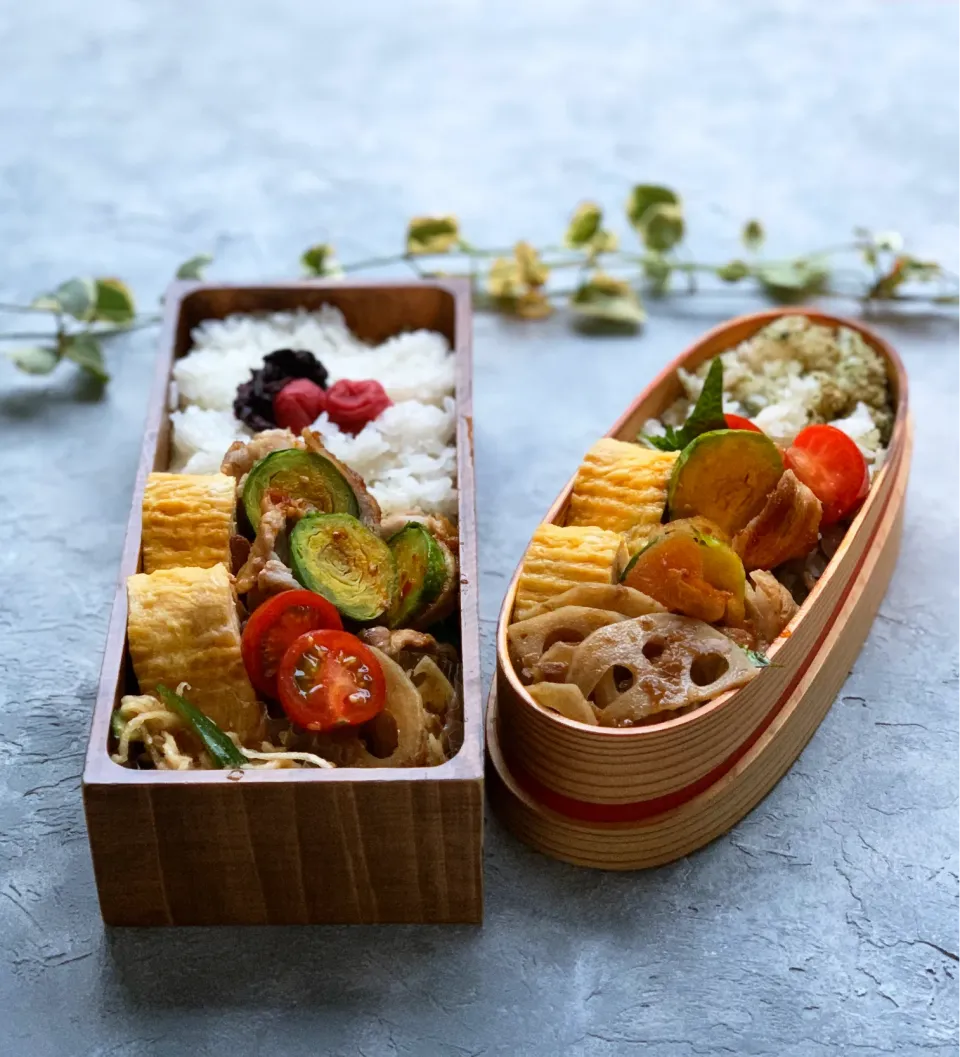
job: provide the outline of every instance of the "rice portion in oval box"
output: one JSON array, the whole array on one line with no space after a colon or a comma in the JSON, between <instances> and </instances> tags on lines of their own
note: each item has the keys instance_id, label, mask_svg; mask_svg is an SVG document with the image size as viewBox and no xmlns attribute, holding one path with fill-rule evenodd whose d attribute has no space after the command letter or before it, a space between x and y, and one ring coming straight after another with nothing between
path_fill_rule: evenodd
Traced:
<instances>
[{"instance_id":1,"label":"rice portion in oval box","mask_svg":"<svg viewBox=\"0 0 960 1057\"><path fill-rule=\"evenodd\" d=\"M238 391L277 349L310 353L325 370L327 387L346 380L379 382L391 403L355 433L340 427L326 411L318 415L310 426L321 434L328 450L362 476L385 514L416 511L453 517L457 512L454 381L454 358L444 337L423 330L394 336L376 347L363 343L350 332L340 311L327 305L315 312L302 311L261 316L235 315L223 320L206 321L192 331L193 349L174 366L176 410L172 413L173 439L172 472L212 474L219 470L224 451L235 440L248 440L255 432L234 414Z\"/></svg>"},{"instance_id":2,"label":"rice portion in oval box","mask_svg":"<svg viewBox=\"0 0 960 1057\"><path fill-rule=\"evenodd\" d=\"M724 411L745 416L776 442L787 447L807 424L828 422L856 441L873 474L882 466L893 421L884 362L859 333L849 328L825 326L801 314L789 314L777 319L735 347L720 354L724 369ZM657 419L645 423L642 432L653 435L662 434L666 425L680 425L701 392L709 365L707 361L694 371L677 370L686 394Z\"/></svg>"}]
</instances>

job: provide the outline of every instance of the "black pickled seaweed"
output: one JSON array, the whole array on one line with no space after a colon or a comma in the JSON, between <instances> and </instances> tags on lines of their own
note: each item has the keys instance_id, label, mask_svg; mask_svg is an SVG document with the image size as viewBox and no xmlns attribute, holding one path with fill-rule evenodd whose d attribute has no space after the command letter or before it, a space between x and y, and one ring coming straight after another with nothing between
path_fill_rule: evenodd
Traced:
<instances>
[{"instance_id":1,"label":"black pickled seaweed","mask_svg":"<svg viewBox=\"0 0 960 1057\"><path fill-rule=\"evenodd\" d=\"M241 384L238 388L234 403L234 415L255 432L276 428L273 409L273 398L287 383L294 379L307 378L325 390L327 386L328 372L321 362L310 352L305 350L279 349L267 355L261 368L251 372L250 380Z\"/></svg>"}]
</instances>

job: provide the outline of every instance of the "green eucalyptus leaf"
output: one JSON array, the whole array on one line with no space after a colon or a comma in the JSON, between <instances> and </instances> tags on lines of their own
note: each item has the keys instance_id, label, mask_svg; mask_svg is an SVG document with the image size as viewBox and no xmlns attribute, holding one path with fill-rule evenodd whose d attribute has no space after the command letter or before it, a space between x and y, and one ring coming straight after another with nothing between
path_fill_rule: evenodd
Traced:
<instances>
[{"instance_id":1,"label":"green eucalyptus leaf","mask_svg":"<svg viewBox=\"0 0 960 1057\"><path fill-rule=\"evenodd\" d=\"M570 307L575 323L579 329L595 332L622 333L633 333L645 322L646 316L643 306L635 290L626 282L598 272L579 286L571 298Z\"/></svg>"},{"instance_id":2,"label":"green eucalyptus leaf","mask_svg":"<svg viewBox=\"0 0 960 1057\"><path fill-rule=\"evenodd\" d=\"M649 250L662 253L669 250L682 240L685 228L681 206L672 204L657 204L647 209L640 224L640 233L644 243Z\"/></svg>"},{"instance_id":3,"label":"green eucalyptus leaf","mask_svg":"<svg viewBox=\"0 0 960 1057\"><path fill-rule=\"evenodd\" d=\"M59 361L59 357L55 348L46 346L23 347L10 351L7 355L18 368L27 373L37 375L44 375L49 373L55 368Z\"/></svg>"},{"instance_id":4,"label":"green eucalyptus leaf","mask_svg":"<svg viewBox=\"0 0 960 1057\"><path fill-rule=\"evenodd\" d=\"M202 253L190 258L182 263L176 271L175 278L181 280L201 280L204 276L206 268L212 263L213 259L211 254Z\"/></svg>"},{"instance_id":5,"label":"green eucalyptus leaf","mask_svg":"<svg viewBox=\"0 0 960 1057\"><path fill-rule=\"evenodd\" d=\"M671 264L659 254L654 254L646 258L643 263L644 274L649 282L652 294L660 295L666 292L669 287L672 270Z\"/></svg>"},{"instance_id":6,"label":"green eucalyptus leaf","mask_svg":"<svg viewBox=\"0 0 960 1057\"><path fill-rule=\"evenodd\" d=\"M651 207L659 205L669 205L680 206L681 200L675 192L665 186L640 184L634 186L627 201L626 210L628 218L633 226L640 231L642 226L644 216Z\"/></svg>"},{"instance_id":7,"label":"green eucalyptus leaf","mask_svg":"<svg viewBox=\"0 0 960 1057\"><path fill-rule=\"evenodd\" d=\"M600 229L602 221L602 211L599 206L592 202L584 202L579 205L571 218L564 239L565 245L572 248L581 248L589 245Z\"/></svg>"},{"instance_id":8,"label":"green eucalyptus leaf","mask_svg":"<svg viewBox=\"0 0 960 1057\"><path fill-rule=\"evenodd\" d=\"M408 225L406 244L407 254L440 254L449 252L457 247L460 241L459 225L455 216L430 216L413 218Z\"/></svg>"},{"instance_id":9,"label":"green eucalyptus leaf","mask_svg":"<svg viewBox=\"0 0 960 1057\"><path fill-rule=\"evenodd\" d=\"M30 304L34 308L54 312L58 312L63 311L59 302L54 296L48 294L44 294L33 299Z\"/></svg>"},{"instance_id":10,"label":"green eucalyptus leaf","mask_svg":"<svg viewBox=\"0 0 960 1057\"><path fill-rule=\"evenodd\" d=\"M751 219L746 222L741 233L741 239L744 245L748 250L755 251L763 244L765 237L765 232L760 222L755 219Z\"/></svg>"},{"instance_id":11,"label":"green eucalyptus leaf","mask_svg":"<svg viewBox=\"0 0 960 1057\"><path fill-rule=\"evenodd\" d=\"M93 319L121 324L128 323L134 319L136 312L134 297L131 291L121 280L107 278L94 280L96 299L92 314Z\"/></svg>"},{"instance_id":12,"label":"green eucalyptus leaf","mask_svg":"<svg viewBox=\"0 0 960 1057\"><path fill-rule=\"evenodd\" d=\"M597 255L603 253L611 253L617 250L619 243L618 236L614 232L604 229L599 229L590 240L589 247L592 255Z\"/></svg>"},{"instance_id":13,"label":"green eucalyptus leaf","mask_svg":"<svg viewBox=\"0 0 960 1057\"><path fill-rule=\"evenodd\" d=\"M733 283L739 282L750 274L750 268L743 260L735 259L717 268L716 273L718 277L724 282Z\"/></svg>"},{"instance_id":14,"label":"green eucalyptus leaf","mask_svg":"<svg viewBox=\"0 0 960 1057\"><path fill-rule=\"evenodd\" d=\"M88 278L74 278L61 284L51 295L63 312L79 320L90 320L96 301L96 289L94 281Z\"/></svg>"},{"instance_id":15,"label":"green eucalyptus leaf","mask_svg":"<svg viewBox=\"0 0 960 1057\"><path fill-rule=\"evenodd\" d=\"M344 274L336 259L333 246L329 244L318 244L307 249L301 256L300 261L307 275L315 277L339 277Z\"/></svg>"},{"instance_id":16,"label":"green eucalyptus leaf","mask_svg":"<svg viewBox=\"0 0 960 1057\"><path fill-rule=\"evenodd\" d=\"M105 382L109 380L109 375L105 368L102 352L99 344L93 336L85 333L65 336L62 342L62 349L63 355L100 381Z\"/></svg>"},{"instance_id":17,"label":"green eucalyptus leaf","mask_svg":"<svg viewBox=\"0 0 960 1057\"><path fill-rule=\"evenodd\" d=\"M776 301L791 302L800 300L823 289L829 277L829 271L825 263L817 258L798 258L790 261L764 263L755 267L755 275L766 293Z\"/></svg>"}]
</instances>

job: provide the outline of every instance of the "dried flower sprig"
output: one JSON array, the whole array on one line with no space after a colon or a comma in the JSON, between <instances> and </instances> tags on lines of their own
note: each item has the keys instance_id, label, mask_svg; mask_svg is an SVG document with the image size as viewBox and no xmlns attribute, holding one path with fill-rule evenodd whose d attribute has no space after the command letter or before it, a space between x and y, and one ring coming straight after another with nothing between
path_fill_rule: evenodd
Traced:
<instances>
[{"instance_id":1,"label":"dried flower sprig","mask_svg":"<svg viewBox=\"0 0 960 1057\"><path fill-rule=\"evenodd\" d=\"M643 297L700 293L702 279L721 289L732 286L751 289L779 302L800 301L813 296L855 298L865 304L919 302L929 305L957 305L957 278L937 263L905 253L901 235L855 229L851 241L791 258L762 258L765 232L758 220L747 220L740 233L741 252L725 261L709 263L692 260L685 251L686 219L681 198L674 190L660 185L639 184L630 191L624 215L638 240L637 249L623 249L619 235L606 225L602 207L588 200L575 208L559 245L536 248L524 240L507 249L479 249L465 240L455 216L422 216L409 221L403 252L340 265L331 244L312 245L300 257L301 268L308 276L330 278L404 264L418 276L463 275L471 280L476 306L529 320L542 319L564 305L575 327L592 332L636 332L646 319ZM41 314L53 325L45 332L0 333L0 341L21 343L7 355L20 369L33 374L47 375L66 359L103 383L108 379L101 343L109 337L157 322L157 315L137 315L133 293L120 279L76 277L26 305L0 304L0 312ZM177 278L200 278L212 258L201 254L185 262L176 272ZM563 271L576 275L572 286L557 281ZM447 272L448 262L461 267Z\"/></svg>"},{"instance_id":2,"label":"dried flower sprig","mask_svg":"<svg viewBox=\"0 0 960 1057\"><path fill-rule=\"evenodd\" d=\"M742 285L779 302L800 301L811 296L855 298L863 302L921 302L937 305L957 305L957 278L936 263L905 254L901 237L895 233L874 233L858 227L849 242L790 258L764 258L759 255L766 235L758 220L747 220L740 233L742 252L726 261L710 264L689 259L685 251L686 221L681 197L671 188L643 183L632 188L625 207L625 216L640 243L636 250L622 249L618 234L605 225L602 207L591 201L582 202L572 214L560 245L536 249L524 240L507 250L482 250L465 241L455 216L416 217L408 224L405 252L334 267L335 255L329 243L310 248L301 259L308 276L329 277L405 262L419 275L459 275L471 278L477 305L527 319L543 319L559 304L565 304L576 327L592 331L636 331L647 318L642 298L677 293L698 293L701 279L713 280L718 288ZM426 257L466 262L466 270L442 271L425 265ZM553 282L555 272L574 269L578 278L572 289Z\"/></svg>"}]
</instances>

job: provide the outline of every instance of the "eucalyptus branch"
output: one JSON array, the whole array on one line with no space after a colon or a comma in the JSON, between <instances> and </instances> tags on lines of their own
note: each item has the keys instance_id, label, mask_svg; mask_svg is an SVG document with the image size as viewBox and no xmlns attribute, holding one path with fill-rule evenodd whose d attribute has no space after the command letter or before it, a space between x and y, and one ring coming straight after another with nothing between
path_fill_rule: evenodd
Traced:
<instances>
[{"instance_id":1,"label":"eucalyptus branch","mask_svg":"<svg viewBox=\"0 0 960 1057\"><path fill-rule=\"evenodd\" d=\"M396 264L401 263L405 260L406 254L399 254L369 258L340 266L340 272L347 273L369 270L383 267L387 267Z\"/></svg>"},{"instance_id":2,"label":"eucalyptus branch","mask_svg":"<svg viewBox=\"0 0 960 1057\"><path fill-rule=\"evenodd\" d=\"M31 342L10 351L7 355L18 368L27 373L38 375L50 374L64 359L70 361L102 383L109 380L103 356L102 341L156 325L161 317L157 313L137 314L133 293L121 280L110 278L76 278L63 282L52 292L39 296L29 305L0 305L0 312L28 312L47 316L54 326L50 331L0 332L0 342ZM211 258L204 254L185 262L176 272L177 278L198 278Z\"/></svg>"},{"instance_id":3,"label":"eucalyptus branch","mask_svg":"<svg viewBox=\"0 0 960 1057\"><path fill-rule=\"evenodd\" d=\"M582 202L571 216L562 241L537 248L525 241L501 248L476 247L465 240L455 216L421 216L409 221L403 250L340 264L331 245L319 244L306 249L299 260L307 276L330 279L404 265L419 278L453 274L470 280L475 306L530 320L544 318L563 305L575 325L586 330L636 332L647 318L642 297L728 295L735 290L758 291L775 301L797 302L814 296L858 299L863 304L922 304L938 306L957 305L958 277L937 263L905 253L900 235L854 229L853 238L793 257L761 257L765 234L758 220L747 221L741 229L739 251L723 262L696 260L687 251L685 214L680 196L667 187L645 184L634 186L626 203L625 216L640 245L621 250L619 236L604 225L603 211L593 202ZM48 374L65 358L104 382L107 378L101 342L157 323L157 314L137 314L132 292L120 279L74 278L27 305L0 303L0 313L41 315L51 319L52 330L0 333L0 342L31 342L8 353L13 362L27 373ZM175 275L181 279L199 279L212 258L203 253L182 264ZM556 283L553 275L575 269L574 285ZM450 263L464 270L446 272Z\"/></svg>"},{"instance_id":4,"label":"eucalyptus branch","mask_svg":"<svg viewBox=\"0 0 960 1057\"><path fill-rule=\"evenodd\" d=\"M608 322L616 329L637 329L646 318L641 296L730 294L731 288L757 290L776 301L799 301L811 296L856 298L864 302L915 302L939 305L956 303L957 278L939 265L902 253L902 239L894 233L876 234L858 228L850 239L793 257L760 257L765 232L758 221L747 221L741 232L741 254L723 262L690 259L685 248L686 225L680 198L671 189L654 185L637 185L627 201L626 215L641 244L638 250L620 250L618 237L603 225L603 212L595 203L582 203L572 215L562 243L535 248L523 241L508 249L484 249L465 241L456 218L451 216L417 217L408 225L405 254L347 265L342 271L357 271L418 257L430 262L424 276L460 275L470 279L478 309L492 309L530 319L543 318L565 301L576 324L598 329ZM325 245L309 249L302 259L309 274L324 278L338 274L332 247ZM577 285L571 289L554 283L551 277L567 268L579 271ZM859 267L845 268L842 261L855 254ZM686 278L686 289L675 287L673 279ZM468 270L446 271L448 263ZM702 288L698 278L716 281Z\"/></svg>"}]
</instances>

